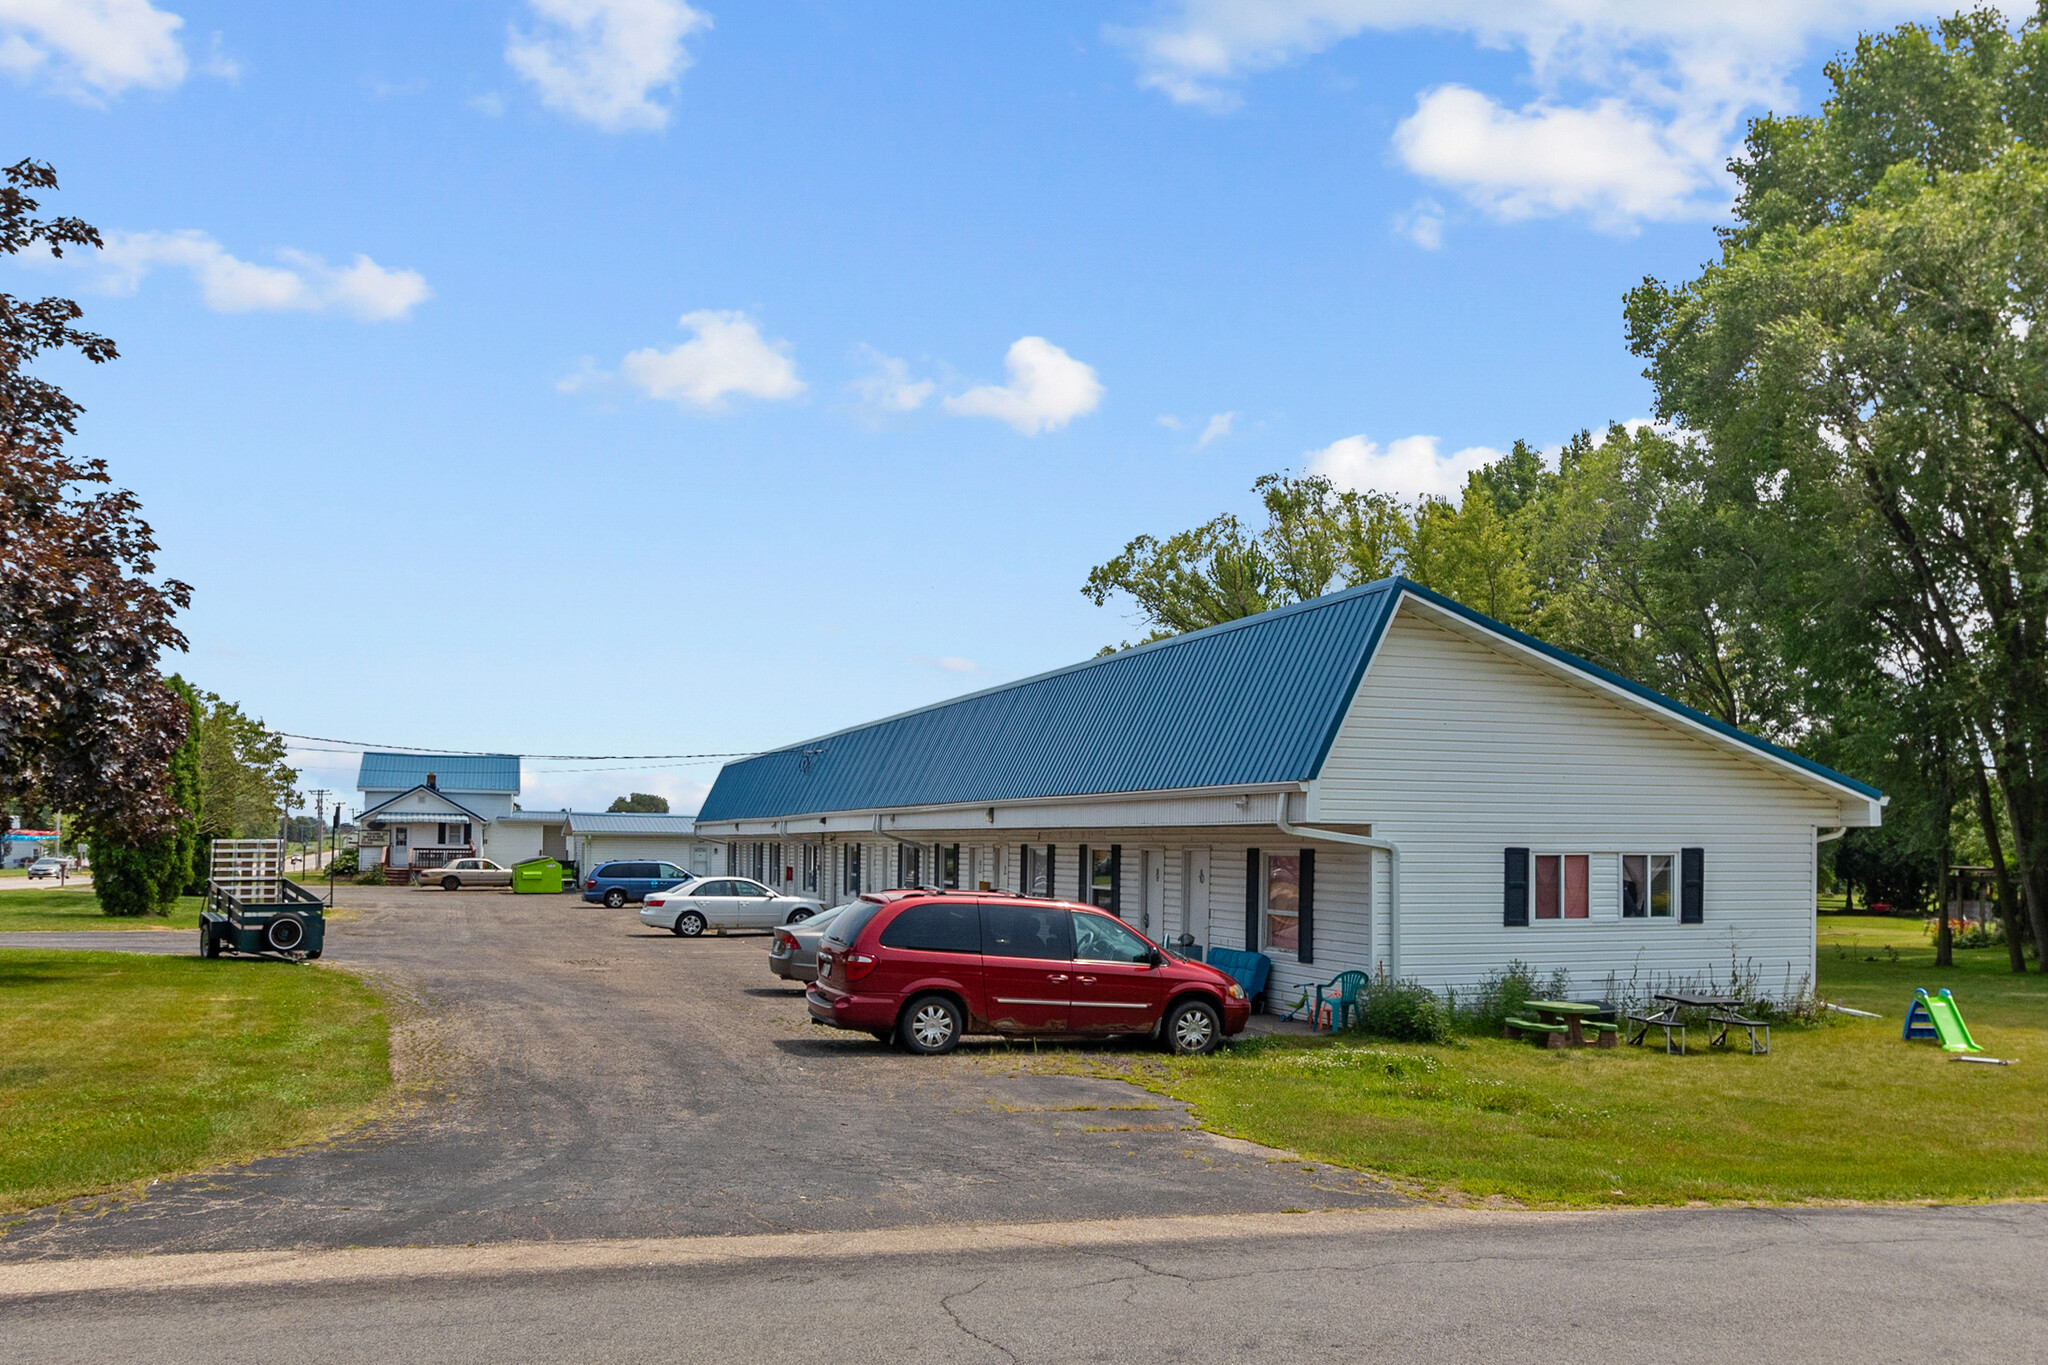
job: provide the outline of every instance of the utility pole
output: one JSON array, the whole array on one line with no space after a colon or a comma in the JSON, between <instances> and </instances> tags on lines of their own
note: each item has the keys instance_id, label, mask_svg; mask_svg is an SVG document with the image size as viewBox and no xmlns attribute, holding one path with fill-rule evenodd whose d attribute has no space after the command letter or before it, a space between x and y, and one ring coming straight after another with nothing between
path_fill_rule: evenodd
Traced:
<instances>
[{"instance_id":1,"label":"utility pole","mask_svg":"<svg viewBox=\"0 0 2048 1365\"><path fill-rule=\"evenodd\" d=\"M324 849L325 799L331 793L326 789L315 789L311 794L314 800L316 810L315 841L316 871L319 867Z\"/></svg>"}]
</instances>

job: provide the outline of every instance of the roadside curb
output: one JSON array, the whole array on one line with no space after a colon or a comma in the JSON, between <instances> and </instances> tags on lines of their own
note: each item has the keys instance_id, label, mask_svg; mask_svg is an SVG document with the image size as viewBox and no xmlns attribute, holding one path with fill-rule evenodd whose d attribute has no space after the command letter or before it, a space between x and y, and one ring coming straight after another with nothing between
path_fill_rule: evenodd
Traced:
<instances>
[{"instance_id":1,"label":"roadside curb","mask_svg":"<svg viewBox=\"0 0 2048 1365\"><path fill-rule=\"evenodd\" d=\"M1639 1211L1511 1212L1421 1208L1218 1215L1021 1224L911 1226L869 1231L423 1247L189 1253L0 1264L0 1302L67 1294L327 1285L387 1280L484 1278L524 1274L740 1266L754 1263L965 1255L1064 1249L1119 1248L1280 1238L1372 1235L1507 1220L1518 1222L1607 1220Z\"/></svg>"}]
</instances>

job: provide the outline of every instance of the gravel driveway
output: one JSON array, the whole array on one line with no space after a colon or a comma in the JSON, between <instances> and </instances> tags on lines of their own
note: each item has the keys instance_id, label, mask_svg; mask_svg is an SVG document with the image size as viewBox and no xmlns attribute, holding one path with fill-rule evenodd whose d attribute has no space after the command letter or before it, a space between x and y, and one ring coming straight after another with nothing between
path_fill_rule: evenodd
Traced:
<instances>
[{"instance_id":1,"label":"gravel driveway","mask_svg":"<svg viewBox=\"0 0 2048 1365\"><path fill-rule=\"evenodd\" d=\"M1016 1073L1002 1044L966 1047L948 1059L918 1059L808 1022L801 993L768 973L764 937L684 940L641 927L632 909L610 911L567 897L344 887L325 963L370 972L416 1002L403 1055L415 1072L403 1110L339 1142L155 1187L143 1200L67 1206L18 1218L0 1234L0 1257L721 1234L1349 1207L1401 1202L1379 1183L1193 1131L1184 1110L1118 1082Z\"/></svg>"}]
</instances>

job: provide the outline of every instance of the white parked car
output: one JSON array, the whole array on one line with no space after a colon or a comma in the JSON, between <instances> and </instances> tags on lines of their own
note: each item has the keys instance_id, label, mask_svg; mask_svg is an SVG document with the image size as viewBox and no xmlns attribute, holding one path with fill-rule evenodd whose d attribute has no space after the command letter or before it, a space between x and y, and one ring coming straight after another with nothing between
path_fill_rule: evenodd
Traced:
<instances>
[{"instance_id":1,"label":"white parked car","mask_svg":"<svg viewBox=\"0 0 2048 1365\"><path fill-rule=\"evenodd\" d=\"M710 930L773 930L777 925L799 923L820 912L823 903L814 898L783 895L749 879L722 877L700 877L646 896L638 913L642 924L668 929L678 936L696 937Z\"/></svg>"},{"instance_id":2,"label":"white parked car","mask_svg":"<svg viewBox=\"0 0 2048 1365\"><path fill-rule=\"evenodd\" d=\"M448 863L438 870L437 878L433 869L422 871L422 881L436 881L442 889L449 891L478 887L510 887L512 880L512 871L487 859L477 858L464 858Z\"/></svg>"},{"instance_id":3,"label":"white parked car","mask_svg":"<svg viewBox=\"0 0 2048 1365\"><path fill-rule=\"evenodd\" d=\"M78 866L77 859L69 857L46 856L38 858L28 866L27 876L31 879L57 877L66 870L75 871Z\"/></svg>"}]
</instances>

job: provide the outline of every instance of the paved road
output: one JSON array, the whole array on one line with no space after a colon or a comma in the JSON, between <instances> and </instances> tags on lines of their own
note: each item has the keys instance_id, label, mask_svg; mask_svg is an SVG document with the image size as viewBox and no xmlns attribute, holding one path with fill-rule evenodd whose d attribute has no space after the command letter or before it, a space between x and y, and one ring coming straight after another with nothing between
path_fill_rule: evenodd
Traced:
<instances>
[{"instance_id":1,"label":"paved road","mask_svg":"<svg viewBox=\"0 0 2048 1365\"><path fill-rule=\"evenodd\" d=\"M826 1238L527 1248L483 1252L433 1251L378 1268L341 1253L169 1274L152 1260L0 1266L0 1361L51 1364L133 1358L173 1365L249 1362L642 1361L1148 1361L1311 1362L1707 1361L2038 1362L2048 1318L2048 1208L2035 1205L1967 1209L1699 1210L1567 1216L1405 1210L1301 1217L1242 1215L1171 1225L932 1230ZM77 1268L130 1278L72 1284L48 1277Z\"/></svg>"},{"instance_id":2,"label":"paved road","mask_svg":"<svg viewBox=\"0 0 2048 1365\"><path fill-rule=\"evenodd\" d=\"M1342 1170L1271 1160L1273 1153L1194 1132L1183 1109L1113 1081L1014 1073L995 1044L932 1061L810 1024L799 991L768 974L764 938L682 940L576 898L348 887L326 942L326 962L376 970L424 1002L416 1047L433 1079L414 1111L333 1145L159 1186L139 1203L44 1210L3 1230L0 1260L145 1252L675 1236L1385 1205L1401 1202L1377 1182ZM222 973L253 968L223 960Z\"/></svg>"}]
</instances>

